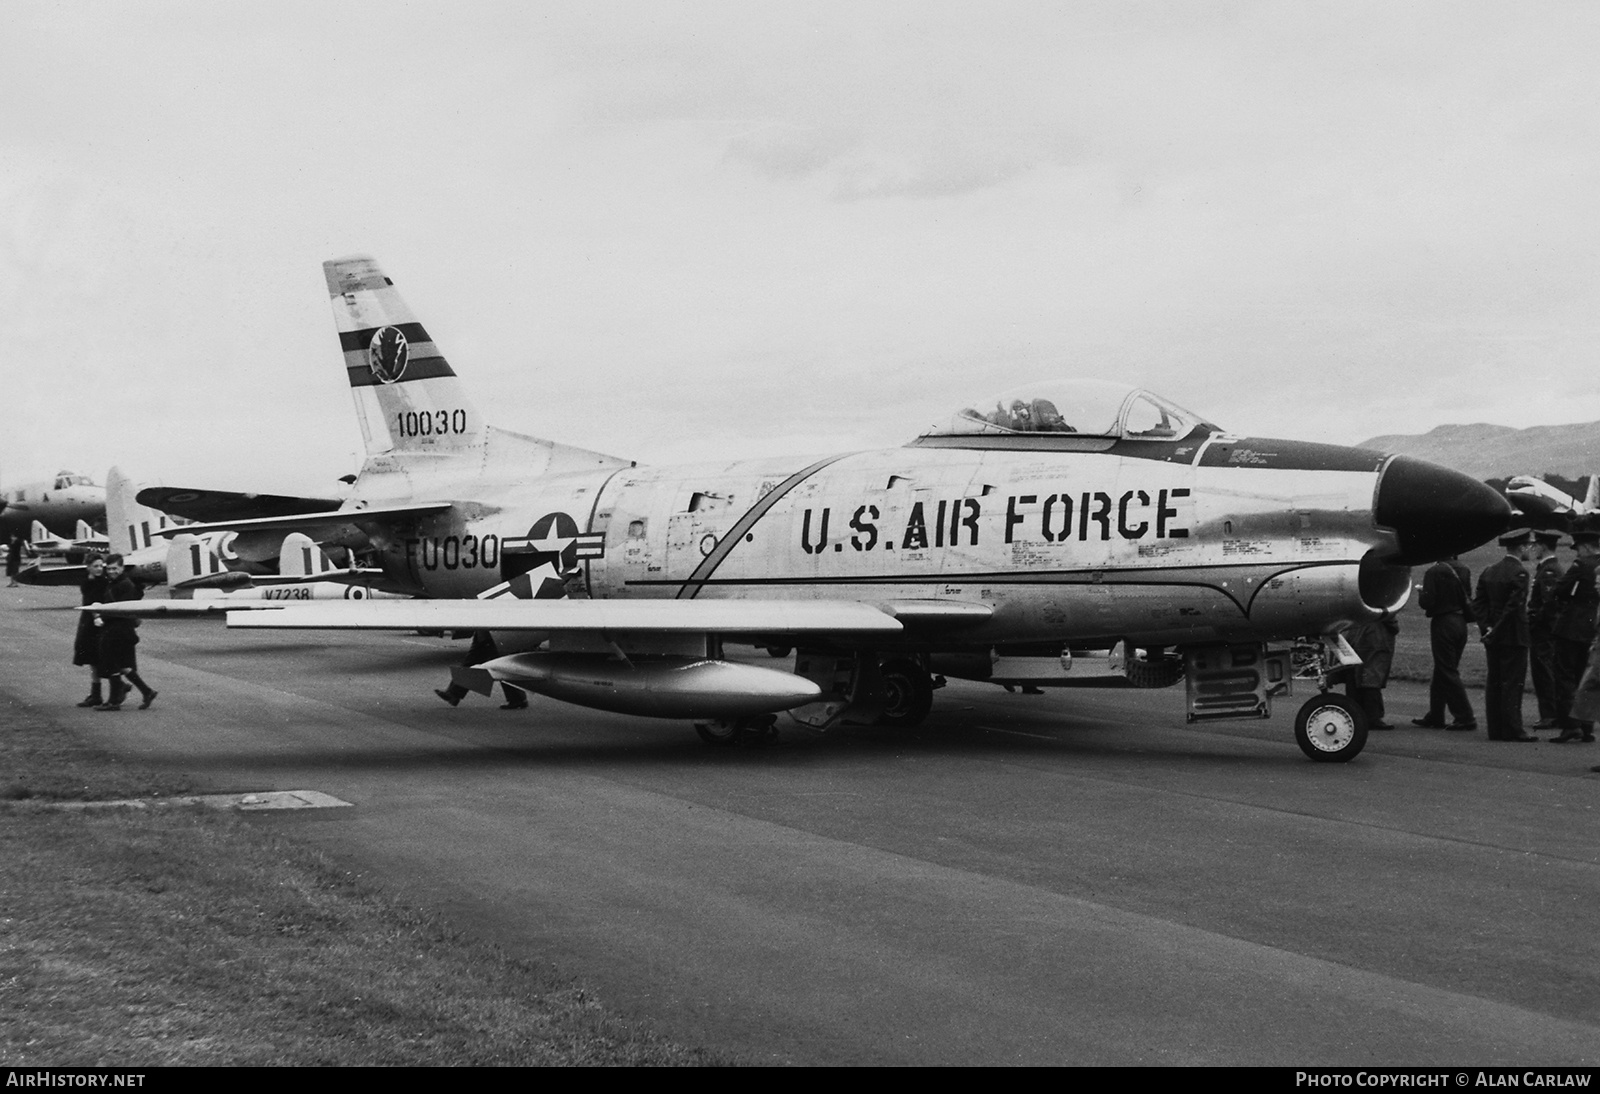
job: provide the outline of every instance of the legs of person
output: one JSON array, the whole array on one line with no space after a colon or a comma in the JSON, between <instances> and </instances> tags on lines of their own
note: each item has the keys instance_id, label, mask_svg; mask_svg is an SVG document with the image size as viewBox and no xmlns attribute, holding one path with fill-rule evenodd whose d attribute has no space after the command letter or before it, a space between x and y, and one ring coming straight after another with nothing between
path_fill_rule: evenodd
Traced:
<instances>
[{"instance_id":1,"label":"legs of person","mask_svg":"<svg viewBox=\"0 0 1600 1094\"><path fill-rule=\"evenodd\" d=\"M1501 726L1503 739L1519 739L1526 735L1522 713L1522 708L1528 665L1528 651L1526 647L1512 647L1500 651L1502 695Z\"/></svg>"},{"instance_id":2,"label":"legs of person","mask_svg":"<svg viewBox=\"0 0 1600 1094\"><path fill-rule=\"evenodd\" d=\"M131 669L125 673L125 678L141 693L141 709L147 709L156 698L157 692L146 684L136 670Z\"/></svg>"},{"instance_id":3,"label":"legs of person","mask_svg":"<svg viewBox=\"0 0 1600 1094\"><path fill-rule=\"evenodd\" d=\"M527 694L524 690L502 682L502 687L506 700L501 709L522 709L528 707Z\"/></svg>"},{"instance_id":4,"label":"legs of person","mask_svg":"<svg viewBox=\"0 0 1600 1094\"><path fill-rule=\"evenodd\" d=\"M1555 650L1553 636L1545 633L1533 636L1529 651L1529 674L1537 702L1538 722L1545 727L1554 725L1557 716L1554 697L1555 683Z\"/></svg>"},{"instance_id":5,"label":"legs of person","mask_svg":"<svg viewBox=\"0 0 1600 1094\"><path fill-rule=\"evenodd\" d=\"M1583 644L1558 637L1555 641L1555 687L1553 698L1556 709L1556 721L1562 732L1561 737L1575 736L1579 729L1578 725L1570 716L1577 683L1580 678L1587 659L1587 650Z\"/></svg>"},{"instance_id":6,"label":"legs of person","mask_svg":"<svg viewBox=\"0 0 1600 1094\"><path fill-rule=\"evenodd\" d=\"M91 686L87 697L76 705L82 707L92 707L100 705L104 701L101 677L97 666L92 664L88 666L91 679Z\"/></svg>"},{"instance_id":7,"label":"legs of person","mask_svg":"<svg viewBox=\"0 0 1600 1094\"><path fill-rule=\"evenodd\" d=\"M1367 718L1369 729L1384 725L1384 708L1381 689L1373 687L1359 686L1351 686L1348 690L1349 695L1360 705Z\"/></svg>"},{"instance_id":8,"label":"legs of person","mask_svg":"<svg viewBox=\"0 0 1600 1094\"><path fill-rule=\"evenodd\" d=\"M1432 724L1442 726L1446 719L1447 692L1448 688L1447 675L1441 648L1441 632L1444 628L1444 620L1440 617L1430 618L1430 644L1433 661L1433 668L1429 690L1429 707L1424 720Z\"/></svg>"},{"instance_id":9,"label":"legs of person","mask_svg":"<svg viewBox=\"0 0 1600 1094\"><path fill-rule=\"evenodd\" d=\"M118 709L126 699L129 689L121 672L107 674L109 691L106 702L99 709Z\"/></svg>"},{"instance_id":10,"label":"legs of person","mask_svg":"<svg viewBox=\"0 0 1600 1094\"><path fill-rule=\"evenodd\" d=\"M1443 705L1448 709L1452 721L1458 724L1473 724L1476 719L1460 676L1459 667L1467 638L1467 626L1462 616L1457 613L1435 618L1438 625L1433 631L1436 674L1439 678Z\"/></svg>"},{"instance_id":11,"label":"legs of person","mask_svg":"<svg viewBox=\"0 0 1600 1094\"><path fill-rule=\"evenodd\" d=\"M1509 734L1506 725L1506 664L1502 651L1493 647L1485 647L1484 727L1489 740L1501 740Z\"/></svg>"}]
</instances>

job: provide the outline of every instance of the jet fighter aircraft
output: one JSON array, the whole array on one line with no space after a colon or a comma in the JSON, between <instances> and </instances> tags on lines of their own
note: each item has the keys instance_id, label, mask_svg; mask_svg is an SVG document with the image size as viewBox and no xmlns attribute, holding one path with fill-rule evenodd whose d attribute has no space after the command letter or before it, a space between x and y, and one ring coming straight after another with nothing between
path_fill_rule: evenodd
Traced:
<instances>
[{"instance_id":1,"label":"jet fighter aircraft","mask_svg":"<svg viewBox=\"0 0 1600 1094\"><path fill-rule=\"evenodd\" d=\"M497 681L595 708L692 720L708 743L770 738L777 711L817 730L841 723L915 724L929 712L934 690L949 675L1019 686L1167 686L1186 680L1188 720L1264 716L1297 676L1323 685L1296 717L1296 741L1313 761L1349 761L1367 739L1360 708L1326 691L1326 672L1355 658L1337 633L1351 622L1404 604L1412 567L1471 549L1508 526L1509 505L1484 483L1418 459L1332 445L1236 435L1150 392L1125 384L1071 379L1030 385L955 411L901 447L804 459L765 459L658 468L489 426L441 351L370 257L326 262L326 280L368 459L347 500L269 516L215 521L184 529L262 538L297 532L351 549L382 568L387 587L437 599L407 602L311 605L229 615L230 628L491 630L507 654L459 677L483 690ZM796 648L792 669L728 660L724 642Z\"/></svg>"}]
</instances>

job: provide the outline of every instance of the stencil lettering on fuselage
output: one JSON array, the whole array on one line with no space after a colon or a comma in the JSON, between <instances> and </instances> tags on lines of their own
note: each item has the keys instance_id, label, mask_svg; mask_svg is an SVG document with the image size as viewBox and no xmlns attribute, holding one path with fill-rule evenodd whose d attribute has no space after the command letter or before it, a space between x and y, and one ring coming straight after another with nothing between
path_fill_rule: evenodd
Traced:
<instances>
[{"instance_id":1,"label":"stencil lettering on fuselage","mask_svg":"<svg viewBox=\"0 0 1600 1094\"><path fill-rule=\"evenodd\" d=\"M1047 544L1112 540L1183 539L1190 536L1185 517L1181 514L1177 502L1190 496L1190 488L1176 487L1151 491L1136 489L1113 494L1102 491L1061 492L1046 494L1012 494L1005 499L1003 523L996 524L1006 545L1021 539L1038 539ZM985 498L962 497L935 501L915 501L902 521L890 525L877 504L865 503L855 507L848 519L841 522L832 505L803 509L799 525L799 543L804 553L886 550L921 551L931 548L980 546Z\"/></svg>"}]
</instances>

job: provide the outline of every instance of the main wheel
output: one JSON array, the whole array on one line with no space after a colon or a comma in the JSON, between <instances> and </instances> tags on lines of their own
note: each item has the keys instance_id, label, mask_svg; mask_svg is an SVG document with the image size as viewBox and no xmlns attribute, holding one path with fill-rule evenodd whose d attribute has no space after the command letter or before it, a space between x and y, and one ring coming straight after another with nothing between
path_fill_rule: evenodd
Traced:
<instances>
[{"instance_id":1,"label":"main wheel","mask_svg":"<svg viewBox=\"0 0 1600 1094\"><path fill-rule=\"evenodd\" d=\"M907 659L895 659L885 663L880 670L888 692L888 703L877 720L880 725L898 728L912 728L922 723L932 708L933 686L929 674L917 662Z\"/></svg>"},{"instance_id":2,"label":"main wheel","mask_svg":"<svg viewBox=\"0 0 1600 1094\"><path fill-rule=\"evenodd\" d=\"M776 743L779 735L775 716L771 714L694 723L695 731L706 744L718 747L728 747L736 744L766 746Z\"/></svg>"},{"instance_id":3,"label":"main wheel","mask_svg":"<svg viewBox=\"0 0 1600 1094\"><path fill-rule=\"evenodd\" d=\"M740 735L738 720L719 720L714 722L698 722L694 724L695 731L705 744L718 747L729 747L738 742Z\"/></svg>"},{"instance_id":4,"label":"main wheel","mask_svg":"<svg viewBox=\"0 0 1600 1094\"><path fill-rule=\"evenodd\" d=\"M1300 708L1295 720L1295 734L1298 745L1311 760L1318 762L1348 762L1361 752L1367 740L1368 730L1366 716L1362 709L1349 698L1328 693L1323 693L1309 700Z\"/></svg>"}]
</instances>

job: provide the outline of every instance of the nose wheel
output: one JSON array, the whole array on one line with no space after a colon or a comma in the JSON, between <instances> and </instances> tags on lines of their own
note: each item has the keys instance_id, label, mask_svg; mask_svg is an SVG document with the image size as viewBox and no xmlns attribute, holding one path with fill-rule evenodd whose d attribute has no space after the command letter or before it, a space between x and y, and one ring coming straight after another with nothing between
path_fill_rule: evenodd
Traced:
<instances>
[{"instance_id":1,"label":"nose wheel","mask_svg":"<svg viewBox=\"0 0 1600 1094\"><path fill-rule=\"evenodd\" d=\"M1295 720L1295 734L1297 743L1306 756L1316 762L1348 762L1361 752L1366 742L1368 733L1366 717L1362 709L1350 699L1330 693L1322 693L1309 700L1300 708Z\"/></svg>"}]
</instances>

